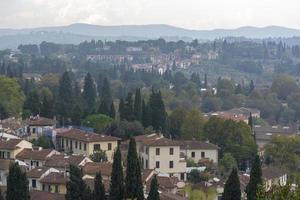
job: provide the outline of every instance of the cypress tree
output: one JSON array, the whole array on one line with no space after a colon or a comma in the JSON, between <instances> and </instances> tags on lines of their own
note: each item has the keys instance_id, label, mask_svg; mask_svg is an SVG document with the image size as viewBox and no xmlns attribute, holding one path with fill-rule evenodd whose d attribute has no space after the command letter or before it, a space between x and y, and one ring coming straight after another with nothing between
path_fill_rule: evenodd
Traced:
<instances>
[{"instance_id":1,"label":"cypress tree","mask_svg":"<svg viewBox=\"0 0 300 200\"><path fill-rule=\"evenodd\" d=\"M41 116L48 117L48 118L52 118L53 116L53 101L52 96L50 96L44 95L43 100L41 106L41 113L40 111Z\"/></svg>"},{"instance_id":2,"label":"cypress tree","mask_svg":"<svg viewBox=\"0 0 300 200\"><path fill-rule=\"evenodd\" d=\"M104 77L101 73L99 73L97 81L97 89L99 96L101 96L103 87Z\"/></svg>"},{"instance_id":3,"label":"cypress tree","mask_svg":"<svg viewBox=\"0 0 300 200\"><path fill-rule=\"evenodd\" d=\"M204 88L206 88L207 90L208 86L207 73L206 75L205 73L204 82Z\"/></svg>"},{"instance_id":4,"label":"cypress tree","mask_svg":"<svg viewBox=\"0 0 300 200\"><path fill-rule=\"evenodd\" d=\"M252 92L254 90L255 86L254 85L254 81L252 79L249 86L249 91Z\"/></svg>"},{"instance_id":5,"label":"cypress tree","mask_svg":"<svg viewBox=\"0 0 300 200\"><path fill-rule=\"evenodd\" d=\"M91 113L93 112L96 100L96 89L92 76L91 77L90 73L86 73L88 74L85 77L84 84L83 93L82 93L85 104L85 106L87 113Z\"/></svg>"},{"instance_id":6,"label":"cypress tree","mask_svg":"<svg viewBox=\"0 0 300 200\"><path fill-rule=\"evenodd\" d=\"M147 199L148 200L160 200L159 193L158 191L159 187L156 175L155 175L152 180L151 183L150 191L148 196Z\"/></svg>"},{"instance_id":7,"label":"cypress tree","mask_svg":"<svg viewBox=\"0 0 300 200\"><path fill-rule=\"evenodd\" d=\"M119 110L120 120L124 120L125 118L125 110L124 110L125 108L125 104L123 99L121 99L119 103Z\"/></svg>"},{"instance_id":8,"label":"cypress tree","mask_svg":"<svg viewBox=\"0 0 300 200\"><path fill-rule=\"evenodd\" d=\"M144 197L141 190L143 186L140 173L141 173L140 165L138 155L136 149L136 143L134 139L135 138L131 138L129 144L127 159L126 175L125 182L125 197L131 199L143 200L145 198Z\"/></svg>"},{"instance_id":9,"label":"cypress tree","mask_svg":"<svg viewBox=\"0 0 300 200\"><path fill-rule=\"evenodd\" d=\"M124 109L124 117L127 121L131 121L135 120L134 109L134 105L132 96L133 96L131 92L129 92L126 99Z\"/></svg>"},{"instance_id":10,"label":"cypress tree","mask_svg":"<svg viewBox=\"0 0 300 200\"><path fill-rule=\"evenodd\" d=\"M57 104L57 112L60 116L63 123L72 115L72 110L74 107L73 93L72 88L72 83L68 72L64 72L64 73L61 78L59 84L58 98L56 99L58 100Z\"/></svg>"},{"instance_id":11,"label":"cypress tree","mask_svg":"<svg viewBox=\"0 0 300 200\"><path fill-rule=\"evenodd\" d=\"M162 99L161 93L160 91L156 92L155 93L152 89L152 93L150 97L148 105L151 112L151 125L152 125L154 130L159 131L163 131L165 130L166 122L166 117L167 119L164 103Z\"/></svg>"},{"instance_id":12,"label":"cypress tree","mask_svg":"<svg viewBox=\"0 0 300 200\"><path fill-rule=\"evenodd\" d=\"M72 165L70 165L70 179L67 183L66 188L67 186L67 192L65 196L66 200L82 200L86 199L90 196L90 192L88 188L82 178L82 173L80 169L76 166Z\"/></svg>"},{"instance_id":13,"label":"cypress tree","mask_svg":"<svg viewBox=\"0 0 300 200\"><path fill-rule=\"evenodd\" d=\"M142 102L141 91L138 87L138 89L136 89L135 97L134 106L134 111L135 119L140 122L142 122Z\"/></svg>"},{"instance_id":14,"label":"cypress tree","mask_svg":"<svg viewBox=\"0 0 300 200\"><path fill-rule=\"evenodd\" d=\"M124 186L123 171L121 155L121 152L118 145L116 152L114 153L112 169L110 187L110 195L109 199L112 200L119 200L123 199L124 191Z\"/></svg>"},{"instance_id":15,"label":"cypress tree","mask_svg":"<svg viewBox=\"0 0 300 200\"><path fill-rule=\"evenodd\" d=\"M225 184L224 189L223 195L222 196L222 200L241 200L241 196L240 183L239 178L237 173L237 169L233 169L228 179Z\"/></svg>"},{"instance_id":16,"label":"cypress tree","mask_svg":"<svg viewBox=\"0 0 300 200\"><path fill-rule=\"evenodd\" d=\"M252 114L250 111L250 114L248 118L248 124L250 127L252 131L253 128L253 121Z\"/></svg>"},{"instance_id":17,"label":"cypress tree","mask_svg":"<svg viewBox=\"0 0 300 200\"><path fill-rule=\"evenodd\" d=\"M97 172L94 180L94 190L93 199L96 200L104 200L106 199L105 194L105 190L104 185L102 181L102 177L100 171L98 174Z\"/></svg>"},{"instance_id":18,"label":"cypress tree","mask_svg":"<svg viewBox=\"0 0 300 200\"><path fill-rule=\"evenodd\" d=\"M114 119L116 114L115 111L114 103L112 101L110 109L110 113L109 116L113 119Z\"/></svg>"},{"instance_id":19,"label":"cypress tree","mask_svg":"<svg viewBox=\"0 0 300 200\"><path fill-rule=\"evenodd\" d=\"M101 96L101 103L98 111L100 114L104 114L108 116L110 115L112 99L110 88L109 82L107 78L105 78L103 82L103 84Z\"/></svg>"},{"instance_id":20,"label":"cypress tree","mask_svg":"<svg viewBox=\"0 0 300 200\"><path fill-rule=\"evenodd\" d=\"M246 188L247 198L249 200L256 200L256 196L259 185L263 184L262 183L262 176L261 163L260 159L258 155L256 155L254 160L252 164L250 175L250 180Z\"/></svg>"},{"instance_id":21,"label":"cypress tree","mask_svg":"<svg viewBox=\"0 0 300 200\"><path fill-rule=\"evenodd\" d=\"M12 163L9 168L9 174L7 178L7 186L6 199L9 200L29 200L30 198L29 188L28 181L26 175L26 173L22 171L18 163Z\"/></svg>"},{"instance_id":22,"label":"cypress tree","mask_svg":"<svg viewBox=\"0 0 300 200\"><path fill-rule=\"evenodd\" d=\"M42 103L41 105L40 97L37 90L34 90L30 92L29 93L27 97L25 102L24 103L24 108L30 110L33 115L35 115L40 114Z\"/></svg>"},{"instance_id":23,"label":"cypress tree","mask_svg":"<svg viewBox=\"0 0 300 200\"><path fill-rule=\"evenodd\" d=\"M98 111L98 113L103 114L109 116L110 116L111 112L111 107L109 106L112 106L108 104L110 103L104 99L103 99L100 104Z\"/></svg>"},{"instance_id":24,"label":"cypress tree","mask_svg":"<svg viewBox=\"0 0 300 200\"><path fill-rule=\"evenodd\" d=\"M76 104L73 110L71 118L72 122L73 125L77 125L77 126L81 125L81 120L83 116L83 112L82 107L78 104Z\"/></svg>"}]
</instances>

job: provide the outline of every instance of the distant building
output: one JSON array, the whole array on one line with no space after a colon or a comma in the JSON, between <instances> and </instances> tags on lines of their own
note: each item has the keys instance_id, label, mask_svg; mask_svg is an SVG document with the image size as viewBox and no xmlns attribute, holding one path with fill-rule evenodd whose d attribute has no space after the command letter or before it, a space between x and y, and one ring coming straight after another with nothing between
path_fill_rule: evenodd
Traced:
<instances>
[{"instance_id":1,"label":"distant building","mask_svg":"<svg viewBox=\"0 0 300 200\"><path fill-rule=\"evenodd\" d=\"M16 157L19 153L25 149L32 149L32 143L29 142L25 140L19 139L8 139L4 140L0 140L0 159L16 159Z\"/></svg>"},{"instance_id":2,"label":"distant building","mask_svg":"<svg viewBox=\"0 0 300 200\"><path fill-rule=\"evenodd\" d=\"M43 117L41 117L38 115L36 116L32 116L28 119L25 120L25 126L26 132L24 136L29 140L33 139L37 139L39 137L43 135L49 135L49 137L52 137L52 131L55 129L57 121L55 119L51 119Z\"/></svg>"}]
</instances>

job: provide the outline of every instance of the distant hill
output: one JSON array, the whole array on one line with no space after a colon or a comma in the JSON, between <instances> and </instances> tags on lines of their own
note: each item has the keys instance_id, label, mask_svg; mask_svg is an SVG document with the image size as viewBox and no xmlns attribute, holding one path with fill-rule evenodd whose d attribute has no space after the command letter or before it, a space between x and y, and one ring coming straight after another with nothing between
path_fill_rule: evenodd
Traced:
<instances>
[{"instance_id":1,"label":"distant hill","mask_svg":"<svg viewBox=\"0 0 300 200\"><path fill-rule=\"evenodd\" d=\"M296 36L300 36L300 30L276 26L271 26L259 28L257 27L243 27L235 29L225 29L203 30L192 30L166 25L154 24L156 25L135 25L113 26L103 26L78 23L76 24L72 24L68 26L46 27L22 29L0 29L0 48L15 48L21 43L25 44L32 43L38 44L43 41L62 43L72 43L76 44L85 40L98 39L114 40L119 39L129 40L150 39L155 39L162 37L171 40L176 40L180 39L191 40L196 38L202 40L212 40L216 38L233 37L242 37L254 39L273 38L290 38Z\"/></svg>"}]
</instances>

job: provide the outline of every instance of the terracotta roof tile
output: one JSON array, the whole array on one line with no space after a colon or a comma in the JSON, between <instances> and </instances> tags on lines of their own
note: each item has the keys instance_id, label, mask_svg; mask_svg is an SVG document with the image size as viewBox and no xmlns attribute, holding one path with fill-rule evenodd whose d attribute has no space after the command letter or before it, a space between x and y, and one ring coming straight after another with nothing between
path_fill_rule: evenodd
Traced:
<instances>
[{"instance_id":1,"label":"terracotta roof tile","mask_svg":"<svg viewBox=\"0 0 300 200\"><path fill-rule=\"evenodd\" d=\"M52 172L47 175L48 176L43 177L40 181L42 183L59 184L66 184L69 179L68 178L65 173L57 172Z\"/></svg>"},{"instance_id":2,"label":"terracotta roof tile","mask_svg":"<svg viewBox=\"0 0 300 200\"><path fill-rule=\"evenodd\" d=\"M30 178L39 178L46 172L51 168L47 167L43 166L44 167L37 167L27 172L27 177Z\"/></svg>"},{"instance_id":3,"label":"terracotta roof tile","mask_svg":"<svg viewBox=\"0 0 300 200\"><path fill-rule=\"evenodd\" d=\"M96 175L100 170L102 176L106 176L110 177L111 175L112 168L112 164L110 163L99 163L87 162L82 168L83 173L85 174L92 175Z\"/></svg>"},{"instance_id":4,"label":"terracotta roof tile","mask_svg":"<svg viewBox=\"0 0 300 200\"><path fill-rule=\"evenodd\" d=\"M288 173L285 172L285 171L276 167L273 167L270 166L262 168L262 177L266 179L271 179L280 177Z\"/></svg>"},{"instance_id":5,"label":"terracotta roof tile","mask_svg":"<svg viewBox=\"0 0 300 200\"><path fill-rule=\"evenodd\" d=\"M180 143L180 148L183 149L200 149L213 150L217 150L220 148L217 145L207 142L192 140L183 140L179 141Z\"/></svg>"},{"instance_id":6,"label":"terracotta roof tile","mask_svg":"<svg viewBox=\"0 0 300 200\"><path fill-rule=\"evenodd\" d=\"M12 150L18 148L17 145L23 140L21 139L9 139L7 140L0 140L0 149L7 149Z\"/></svg>"},{"instance_id":7,"label":"terracotta roof tile","mask_svg":"<svg viewBox=\"0 0 300 200\"><path fill-rule=\"evenodd\" d=\"M69 156L61 155L54 155L46 159L45 166L52 167L63 168L67 167L71 164L78 166L85 158L85 156L81 155L73 155Z\"/></svg>"},{"instance_id":8,"label":"terracotta roof tile","mask_svg":"<svg viewBox=\"0 0 300 200\"><path fill-rule=\"evenodd\" d=\"M92 132L86 132L82 130L78 129L71 129L68 131L57 132L57 136L71 139L78 140L86 142L93 142L110 141L116 141L120 139L115 137L110 136L97 134Z\"/></svg>"},{"instance_id":9,"label":"terracotta roof tile","mask_svg":"<svg viewBox=\"0 0 300 200\"><path fill-rule=\"evenodd\" d=\"M16 162L14 160L6 159L0 159L0 170L9 170L9 168L10 164Z\"/></svg>"},{"instance_id":10,"label":"terracotta roof tile","mask_svg":"<svg viewBox=\"0 0 300 200\"><path fill-rule=\"evenodd\" d=\"M23 160L27 159L34 160L46 160L49 155L52 151L54 151L53 149L49 149L35 150L29 149L25 149L23 150L18 154L17 154L16 158L19 159Z\"/></svg>"},{"instance_id":11,"label":"terracotta roof tile","mask_svg":"<svg viewBox=\"0 0 300 200\"><path fill-rule=\"evenodd\" d=\"M55 120L43 117L35 116L37 117L32 117L26 120L25 121L26 124L32 126L53 126L58 122Z\"/></svg>"},{"instance_id":12,"label":"terracotta roof tile","mask_svg":"<svg viewBox=\"0 0 300 200\"><path fill-rule=\"evenodd\" d=\"M147 146L178 146L181 144L178 141L165 138L156 134L152 134L150 135L146 135L136 136L135 139L138 142L140 142Z\"/></svg>"}]
</instances>

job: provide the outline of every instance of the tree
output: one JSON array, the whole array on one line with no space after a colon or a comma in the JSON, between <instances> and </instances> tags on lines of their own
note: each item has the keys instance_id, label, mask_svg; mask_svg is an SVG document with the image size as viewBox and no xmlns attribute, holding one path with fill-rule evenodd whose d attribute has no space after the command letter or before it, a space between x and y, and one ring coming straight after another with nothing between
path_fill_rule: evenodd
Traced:
<instances>
[{"instance_id":1,"label":"tree","mask_svg":"<svg viewBox=\"0 0 300 200\"><path fill-rule=\"evenodd\" d=\"M100 172L97 172L94 181L94 187L93 200L105 200L106 198L105 194L105 190L104 185L102 181L102 177Z\"/></svg>"},{"instance_id":2,"label":"tree","mask_svg":"<svg viewBox=\"0 0 300 200\"><path fill-rule=\"evenodd\" d=\"M193 110L188 111L183 121L183 123L181 129L181 138L184 139L204 139L203 130L204 123L205 123L203 115L195 108L191 109Z\"/></svg>"},{"instance_id":3,"label":"tree","mask_svg":"<svg viewBox=\"0 0 300 200\"><path fill-rule=\"evenodd\" d=\"M37 115L40 114L41 110L41 103L39 94L37 90L34 90L30 92L29 93L24 104L24 109L26 109L30 110L33 115Z\"/></svg>"},{"instance_id":4,"label":"tree","mask_svg":"<svg viewBox=\"0 0 300 200\"><path fill-rule=\"evenodd\" d=\"M86 105L85 106L87 113L91 113L93 112L96 100L96 89L93 78L92 77L89 72L87 74L84 80L84 86L82 95Z\"/></svg>"},{"instance_id":5,"label":"tree","mask_svg":"<svg viewBox=\"0 0 300 200\"><path fill-rule=\"evenodd\" d=\"M107 157L106 152L101 150L96 152L95 152L91 155L90 156L91 160L94 162L106 162L108 160Z\"/></svg>"},{"instance_id":6,"label":"tree","mask_svg":"<svg viewBox=\"0 0 300 200\"><path fill-rule=\"evenodd\" d=\"M41 104L40 115L45 117L52 118L53 116L53 112L54 100L52 92L47 88L43 88L42 91L42 100Z\"/></svg>"},{"instance_id":7,"label":"tree","mask_svg":"<svg viewBox=\"0 0 300 200\"><path fill-rule=\"evenodd\" d=\"M112 200L118 200L123 199L124 191L124 186L123 169L122 165L121 152L119 146L118 146L115 153L114 153L112 169L110 187L110 194L109 199Z\"/></svg>"},{"instance_id":8,"label":"tree","mask_svg":"<svg viewBox=\"0 0 300 200\"><path fill-rule=\"evenodd\" d=\"M258 155L256 155L254 160L252 164L251 172L250 173L250 180L246 188L247 198L249 200L256 200L256 195L258 190L258 186L262 184L262 176L261 163L260 159Z\"/></svg>"},{"instance_id":9,"label":"tree","mask_svg":"<svg viewBox=\"0 0 300 200\"><path fill-rule=\"evenodd\" d=\"M65 196L66 200L86 200L87 196L89 196L90 191L89 191L87 186L83 180L82 177L82 173L80 169L76 166L72 165L70 165L70 180L66 183L67 192Z\"/></svg>"},{"instance_id":10,"label":"tree","mask_svg":"<svg viewBox=\"0 0 300 200\"><path fill-rule=\"evenodd\" d=\"M206 88L207 90L208 86L207 73L206 75L205 73L204 82L204 88Z\"/></svg>"},{"instance_id":11,"label":"tree","mask_svg":"<svg viewBox=\"0 0 300 200\"><path fill-rule=\"evenodd\" d=\"M142 100L140 88L139 88L137 89L136 90L134 104L134 111L135 119L140 122L142 122Z\"/></svg>"},{"instance_id":12,"label":"tree","mask_svg":"<svg viewBox=\"0 0 300 200\"><path fill-rule=\"evenodd\" d=\"M153 89L148 103L149 109L148 111L151 117L151 124L149 125L152 125L154 130L157 131L163 131L165 130L167 114L165 110L165 108L164 103L162 99L161 93L160 91L156 92Z\"/></svg>"},{"instance_id":13,"label":"tree","mask_svg":"<svg viewBox=\"0 0 300 200\"><path fill-rule=\"evenodd\" d=\"M123 99L121 99L119 103L119 110L120 120L124 120L125 118L125 103Z\"/></svg>"},{"instance_id":14,"label":"tree","mask_svg":"<svg viewBox=\"0 0 300 200\"><path fill-rule=\"evenodd\" d=\"M126 175L125 182L125 197L133 199L142 200L144 199L143 194L143 186L141 178L140 162L137 154L136 145L134 138L131 138L129 144L127 159Z\"/></svg>"},{"instance_id":15,"label":"tree","mask_svg":"<svg viewBox=\"0 0 300 200\"><path fill-rule=\"evenodd\" d=\"M72 123L74 125L80 126L81 124L81 120L83 116L83 110L79 103L77 103L76 105L75 103L74 109L73 109L71 117Z\"/></svg>"},{"instance_id":16,"label":"tree","mask_svg":"<svg viewBox=\"0 0 300 200\"><path fill-rule=\"evenodd\" d=\"M251 79L249 87L249 91L250 93L254 90L255 86L254 85L254 81L252 80Z\"/></svg>"},{"instance_id":17,"label":"tree","mask_svg":"<svg viewBox=\"0 0 300 200\"><path fill-rule=\"evenodd\" d=\"M130 138L130 137L144 134L144 129L141 123L137 121L133 121L131 122L124 120L122 121L121 121L117 124L117 128L112 131L111 132L112 135L117 137L124 138Z\"/></svg>"},{"instance_id":18,"label":"tree","mask_svg":"<svg viewBox=\"0 0 300 200\"><path fill-rule=\"evenodd\" d=\"M110 116L113 120L115 117L116 113L113 101L111 104L110 111L109 117Z\"/></svg>"},{"instance_id":19,"label":"tree","mask_svg":"<svg viewBox=\"0 0 300 200\"><path fill-rule=\"evenodd\" d=\"M237 169L233 169L228 179L225 184L224 189L223 195L222 196L222 200L241 200L241 196L240 183L239 178L237 173Z\"/></svg>"},{"instance_id":20,"label":"tree","mask_svg":"<svg viewBox=\"0 0 300 200\"><path fill-rule=\"evenodd\" d=\"M253 127L253 121L252 114L250 111L250 114L248 118L248 124L251 128L252 131Z\"/></svg>"},{"instance_id":21,"label":"tree","mask_svg":"<svg viewBox=\"0 0 300 200\"><path fill-rule=\"evenodd\" d=\"M226 177L227 173L229 176L229 173L233 170L231 169L237 168L237 163L234 157L229 153L224 153L223 158L220 159L219 164L220 171L224 174L225 174Z\"/></svg>"},{"instance_id":22,"label":"tree","mask_svg":"<svg viewBox=\"0 0 300 200\"><path fill-rule=\"evenodd\" d=\"M0 76L0 110L7 114L7 116L20 116L22 109L24 101L24 96L22 95L20 86L15 79L9 78L2 76Z\"/></svg>"},{"instance_id":23,"label":"tree","mask_svg":"<svg viewBox=\"0 0 300 200\"><path fill-rule=\"evenodd\" d=\"M273 80L271 88L271 91L276 93L279 99L284 100L286 100L289 95L295 93L299 91L299 87L298 86L295 78L291 76L283 74L278 76Z\"/></svg>"},{"instance_id":24,"label":"tree","mask_svg":"<svg viewBox=\"0 0 300 200\"><path fill-rule=\"evenodd\" d=\"M160 200L159 193L158 191L159 187L156 175L155 175L151 181L150 191L148 196L147 199L148 200Z\"/></svg>"},{"instance_id":25,"label":"tree","mask_svg":"<svg viewBox=\"0 0 300 200\"><path fill-rule=\"evenodd\" d=\"M132 94L133 93L129 92L126 99L124 106L124 113L121 115L123 115L125 120L130 121L134 121L135 119L134 109L134 105L133 101Z\"/></svg>"},{"instance_id":26,"label":"tree","mask_svg":"<svg viewBox=\"0 0 300 200\"><path fill-rule=\"evenodd\" d=\"M113 119L108 116L101 114L98 114L94 115L90 115L88 116L82 121L83 125L94 128L96 133L102 133L106 127L107 128L113 121Z\"/></svg>"},{"instance_id":27,"label":"tree","mask_svg":"<svg viewBox=\"0 0 300 200\"><path fill-rule=\"evenodd\" d=\"M30 200L29 185L26 175L26 172L23 172L18 163L11 163L9 169L9 173L7 179L7 184L6 199L9 200Z\"/></svg>"},{"instance_id":28,"label":"tree","mask_svg":"<svg viewBox=\"0 0 300 200\"><path fill-rule=\"evenodd\" d=\"M181 135L181 131L182 125L186 116L187 112L186 109L182 108L175 108L177 109L173 110L169 117L170 127L170 134L171 134L173 138L179 138Z\"/></svg>"},{"instance_id":29,"label":"tree","mask_svg":"<svg viewBox=\"0 0 300 200\"><path fill-rule=\"evenodd\" d=\"M42 147L44 149L49 149L54 148L54 144L53 144L52 140L45 135L41 136L37 139L38 140L33 141L33 144L36 146Z\"/></svg>"},{"instance_id":30,"label":"tree","mask_svg":"<svg viewBox=\"0 0 300 200\"><path fill-rule=\"evenodd\" d=\"M61 118L61 120L63 123L71 117L72 113L72 109L74 108L73 104L74 102L73 98L73 94L72 83L68 72L64 72L59 82L59 87L58 96L57 101L58 99L57 106L57 111Z\"/></svg>"}]
</instances>

